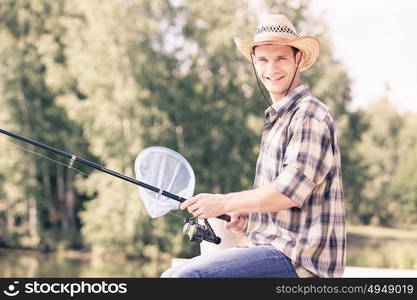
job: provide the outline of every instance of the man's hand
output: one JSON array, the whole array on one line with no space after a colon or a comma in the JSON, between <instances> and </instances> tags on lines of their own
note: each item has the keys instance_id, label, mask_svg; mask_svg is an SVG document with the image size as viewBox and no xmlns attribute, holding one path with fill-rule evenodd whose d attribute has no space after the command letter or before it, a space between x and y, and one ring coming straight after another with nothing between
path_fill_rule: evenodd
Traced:
<instances>
[{"instance_id":1,"label":"man's hand","mask_svg":"<svg viewBox=\"0 0 417 300\"><path fill-rule=\"evenodd\" d=\"M225 213L224 208L225 203L226 199L226 195L222 194L215 194L201 193L187 200L180 205L180 209L184 209L188 208L188 210L193 216L201 219L208 218L212 218L216 217Z\"/></svg>"},{"instance_id":2,"label":"man's hand","mask_svg":"<svg viewBox=\"0 0 417 300\"><path fill-rule=\"evenodd\" d=\"M249 213L243 213L239 212L237 213L232 213L231 216L231 221L226 224L226 228L231 231L237 233L243 237L246 233L248 222Z\"/></svg>"}]
</instances>

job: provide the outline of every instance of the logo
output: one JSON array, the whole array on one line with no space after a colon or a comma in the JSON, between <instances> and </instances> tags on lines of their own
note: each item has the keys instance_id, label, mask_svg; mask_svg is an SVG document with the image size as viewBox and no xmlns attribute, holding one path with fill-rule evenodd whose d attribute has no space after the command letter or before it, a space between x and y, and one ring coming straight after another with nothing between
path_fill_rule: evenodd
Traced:
<instances>
[{"instance_id":1,"label":"logo","mask_svg":"<svg viewBox=\"0 0 417 300\"><path fill-rule=\"evenodd\" d=\"M88 282L82 281L78 283L74 282L69 283L63 282L40 282L36 281L24 283L22 287L18 288L19 281L13 281L13 284L9 284L3 292L6 296L12 297L17 296L21 292L24 294L67 294L72 297L78 294L117 294L127 294L127 283L115 283L113 282L109 283L102 280L98 282Z\"/></svg>"},{"instance_id":2,"label":"logo","mask_svg":"<svg viewBox=\"0 0 417 300\"><path fill-rule=\"evenodd\" d=\"M20 282L18 281L14 281L14 284L10 284L8 287L8 290L4 290L3 292L8 296L14 296L18 295L20 291L18 290L16 290L15 283L16 285Z\"/></svg>"}]
</instances>

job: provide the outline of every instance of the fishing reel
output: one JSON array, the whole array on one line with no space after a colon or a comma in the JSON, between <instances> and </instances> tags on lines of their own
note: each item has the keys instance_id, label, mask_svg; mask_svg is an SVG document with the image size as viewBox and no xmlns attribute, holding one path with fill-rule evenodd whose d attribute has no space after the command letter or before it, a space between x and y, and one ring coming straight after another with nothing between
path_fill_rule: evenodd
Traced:
<instances>
[{"instance_id":1,"label":"fishing reel","mask_svg":"<svg viewBox=\"0 0 417 300\"><path fill-rule=\"evenodd\" d=\"M204 221L205 225L198 224L195 220L191 219L186 219L183 228L183 233L187 235L191 241L198 243L198 244L202 242L203 240L209 242L213 243L217 245L221 243L221 238L217 236L214 232L214 231L208 222L205 218Z\"/></svg>"}]
</instances>

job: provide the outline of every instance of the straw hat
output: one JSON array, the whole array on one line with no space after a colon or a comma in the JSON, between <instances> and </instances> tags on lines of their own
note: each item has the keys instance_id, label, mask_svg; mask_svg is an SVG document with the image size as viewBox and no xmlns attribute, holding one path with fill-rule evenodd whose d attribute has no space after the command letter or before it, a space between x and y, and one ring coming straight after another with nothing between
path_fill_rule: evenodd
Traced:
<instances>
[{"instance_id":1,"label":"straw hat","mask_svg":"<svg viewBox=\"0 0 417 300\"><path fill-rule=\"evenodd\" d=\"M251 62L251 53L254 47L260 45L273 44L293 46L303 52L303 62L300 66L300 71L305 71L313 65L319 54L319 41L315 37L309 36L299 36L291 22L283 15L265 15L260 21L256 31L255 36L253 41L247 41L237 38L234 39L235 43L242 54Z\"/></svg>"}]
</instances>

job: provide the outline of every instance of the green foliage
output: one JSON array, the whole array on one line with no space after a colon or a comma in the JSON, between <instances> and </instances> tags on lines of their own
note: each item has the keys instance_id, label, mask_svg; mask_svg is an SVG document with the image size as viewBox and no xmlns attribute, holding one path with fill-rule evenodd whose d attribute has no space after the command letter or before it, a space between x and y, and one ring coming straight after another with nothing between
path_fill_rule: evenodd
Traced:
<instances>
[{"instance_id":1,"label":"green foliage","mask_svg":"<svg viewBox=\"0 0 417 300\"><path fill-rule=\"evenodd\" d=\"M71 14L84 16L68 24L68 35L62 40L67 41L68 73L77 88L78 95L67 88L68 93L59 97L58 102L66 108L71 119L83 126L83 131L91 144L90 150L102 160L106 167L116 170L129 176L134 176L133 163L139 151L147 145L142 138L148 130L145 119L151 109L145 101L150 95L149 89L137 82L136 74L138 67L154 59L150 43L158 41L155 33L159 25L152 13L161 13L168 3L161 1L146 2L138 1L129 3L92 1L76 1L71 8ZM77 182L77 188L94 198L84 206L84 211L80 213L84 241L94 252L101 253L105 252L122 253L128 256L142 257L156 262L161 261L157 266L158 271L167 266L167 254L180 255L195 251L189 244L184 243L181 231L182 221L168 216L152 221L147 215L137 193L137 187L119 181L97 172L87 179L82 179ZM159 74L156 66L149 75L157 78ZM139 15L147 15L149 19L136 17Z\"/></svg>"},{"instance_id":2,"label":"green foliage","mask_svg":"<svg viewBox=\"0 0 417 300\"><path fill-rule=\"evenodd\" d=\"M389 226L414 224L417 220L417 179L415 171L417 167L417 137L416 114L399 115L386 98L373 103L370 109L365 111L364 117L369 124L369 129L364 133L358 149L364 158L368 166L367 180L364 187L363 196L358 204L356 213L362 223Z\"/></svg>"},{"instance_id":3,"label":"green foliage","mask_svg":"<svg viewBox=\"0 0 417 300\"><path fill-rule=\"evenodd\" d=\"M61 23L64 17L64 1L2 1L0 5L0 34L2 42L0 46L1 60L0 102L2 107L2 123L5 129L13 130L21 134L68 151L76 151L88 155L86 150L87 144L85 140L76 138L82 136L81 127L69 120L64 109L56 105L55 100L60 94L60 90L55 90L48 84L48 77L52 73L58 77L57 69L65 69L64 45L60 37L65 34L65 27ZM55 247L56 241L65 236L72 236L77 229L77 220L75 212L83 198L73 187L74 175L61 166L57 166L40 159L33 159L30 154L17 151L3 140L2 153L11 155L1 155L1 176L5 183L2 190L2 200L6 203L1 212L1 222L5 220L5 227L1 226L1 231L5 244L27 247ZM36 149L24 145L31 151Z\"/></svg>"}]
</instances>

